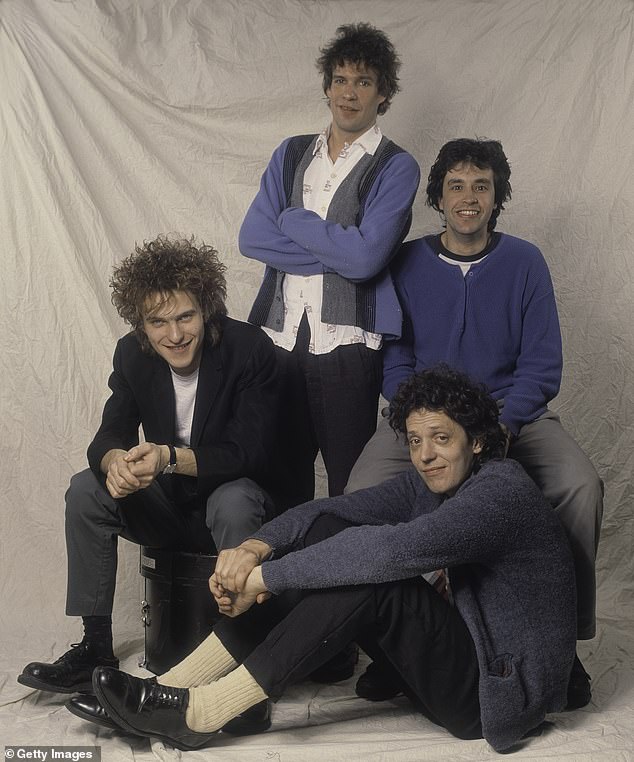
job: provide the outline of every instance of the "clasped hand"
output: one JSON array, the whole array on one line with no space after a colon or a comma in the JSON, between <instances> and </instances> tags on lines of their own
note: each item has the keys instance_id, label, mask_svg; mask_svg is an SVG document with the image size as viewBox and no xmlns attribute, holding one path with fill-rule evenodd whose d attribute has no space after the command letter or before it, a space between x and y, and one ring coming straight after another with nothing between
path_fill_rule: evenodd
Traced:
<instances>
[{"instance_id":1,"label":"clasped hand","mask_svg":"<svg viewBox=\"0 0 634 762\"><path fill-rule=\"evenodd\" d=\"M149 486L162 469L161 452L160 446L149 442L144 442L126 451L120 450L110 461L106 474L106 486L111 496L116 499L125 497Z\"/></svg>"},{"instance_id":2,"label":"clasped hand","mask_svg":"<svg viewBox=\"0 0 634 762\"><path fill-rule=\"evenodd\" d=\"M214 572L209 581L210 590L216 601L220 612L226 616L235 617L245 612L255 603L262 603L270 597L262 578L261 561L270 554L271 548L265 543L255 540L248 540L237 548L223 550L219 554Z\"/></svg>"}]
</instances>

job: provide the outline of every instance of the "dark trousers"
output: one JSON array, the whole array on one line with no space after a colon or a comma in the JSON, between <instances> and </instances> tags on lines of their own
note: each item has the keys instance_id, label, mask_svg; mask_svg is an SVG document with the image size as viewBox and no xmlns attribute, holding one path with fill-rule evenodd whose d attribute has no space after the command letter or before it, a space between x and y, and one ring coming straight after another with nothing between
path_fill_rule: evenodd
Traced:
<instances>
[{"instance_id":1,"label":"dark trousers","mask_svg":"<svg viewBox=\"0 0 634 762\"><path fill-rule=\"evenodd\" d=\"M482 737L478 693L479 671L474 645L466 626L458 613L420 577L390 583L372 584L304 592L301 596L285 594L262 605L256 605L240 617L221 621L213 631L238 663L242 663L267 694L274 699L279 698L287 686L303 679L338 653L353 639L377 662L394 676L417 710L433 722L444 727L456 737L469 739ZM305 545L311 544L344 529L349 524L333 517L319 517L306 537Z\"/></svg>"},{"instance_id":2,"label":"dark trousers","mask_svg":"<svg viewBox=\"0 0 634 762\"><path fill-rule=\"evenodd\" d=\"M364 447L376 429L378 404L382 378L382 352L368 349L363 343L341 346L326 354L314 355L309 352L310 330L305 314L300 324L295 346L291 352L277 347L278 360L286 381L283 428L293 432L294 440L300 439L302 443L294 455L304 473L309 466L314 483L313 467L317 452L321 451L328 477L329 496L342 494L353 466Z\"/></svg>"},{"instance_id":3,"label":"dark trousers","mask_svg":"<svg viewBox=\"0 0 634 762\"><path fill-rule=\"evenodd\" d=\"M190 552L213 553L218 549L237 546L275 514L275 506L267 493L251 480L241 479L226 483L217 488L200 507L184 507L173 502L156 480L147 488L122 499L114 500L99 479L88 469L73 476L66 497L66 538L68 569L66 613L70 615L110 615L112 611L117 569L117 545L119 536L141 545Z\"/></svg>"}]
</instances>

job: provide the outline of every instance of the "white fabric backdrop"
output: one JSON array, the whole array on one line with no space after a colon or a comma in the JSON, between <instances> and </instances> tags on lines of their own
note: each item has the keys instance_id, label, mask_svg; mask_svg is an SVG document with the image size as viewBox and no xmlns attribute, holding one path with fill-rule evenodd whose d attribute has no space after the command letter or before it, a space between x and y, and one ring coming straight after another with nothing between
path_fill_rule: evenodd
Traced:
<instances>
[{"instance_id":1,"label":"white fabric backdrop","mask_svg":"<svg viewBox=\"0 0 634 762\"><path fill-rule=\"evenodd\" d=\"M442 142L459 135L500 138L512 163L513 198L498 227L537 243L550 265L556 287L565 347L564 383L555 407L596 465L606 483L606 510L599 559L599 635L580 649L594 680L594 702L588 709L556 718L556 728L518 753L527 759L630 760L634 746L634 642L632 476L634 468L634 312L632 303L634 232L634 3L630 0L125 0L1 0L0 5L0 228L4 242L2 255L0 429L2 644L0 730L2 743L101 743L106 760L173 753L96 729L69 716L58 697L32 694L14 683L25 661L58 656L79 634L78 623L64 617L65 563L62 496L72 473L85 465L85 449L98 424L115 340L125 330L109 301L108 280L112 265L132 250L134 242L170 232L193 234L217 247L228 265L230 314L244 320L261 278L262 266L239 256L236 233L273 148L287 135L320 130L329 117L313 61L340 23L366 20L387 31L402 55L402 91L381 123L383 131L414 154L425 176ZM307 728L234 743L216 754L228 759L480 759L493 754L484 742L459 742L412 715L404 702L373 707L354 699L352 682L326 691L296 690L276 706L276 729L299 719ZM140 650L138 554L130 545L123 547L114 627L121 654L132 667ZM418 193L411 237L436 230L439 224ZM350 718L319 731L310 725Z\"/></svg>"}]
</instances>

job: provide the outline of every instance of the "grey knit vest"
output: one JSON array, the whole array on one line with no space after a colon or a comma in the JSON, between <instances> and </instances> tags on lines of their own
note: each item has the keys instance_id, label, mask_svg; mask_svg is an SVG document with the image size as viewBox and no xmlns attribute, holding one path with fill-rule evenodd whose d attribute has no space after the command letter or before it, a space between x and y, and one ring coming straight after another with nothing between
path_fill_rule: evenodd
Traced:
<instances>
[{"instance_id":1,"label":"grey knit vest","mask_svg":"<svg viewBox=\"0 0 634 762\"><path fill-rule=\"evenodd\" d=\"M334 272L324 271L321 322L342 325L354 325L370 332L374 331L376 312L375 290L372 280L362 283L353 283ZM403 150L391 141L383 137L374 155L365 154L338 188L330 203L326 219L336 222L344 226L359 225L363 216L363 206L368 193L382 168L390 158ZM303 207L303 181L305 172L313 159L313 152L319 135L302 135L290 139L284 158L283 181L288 207ZM284 325L284 309L282 291L284 272L267 267L262 285L249 316L249 322L264 326L280 332Z\"/></svg>"}]
</instances>

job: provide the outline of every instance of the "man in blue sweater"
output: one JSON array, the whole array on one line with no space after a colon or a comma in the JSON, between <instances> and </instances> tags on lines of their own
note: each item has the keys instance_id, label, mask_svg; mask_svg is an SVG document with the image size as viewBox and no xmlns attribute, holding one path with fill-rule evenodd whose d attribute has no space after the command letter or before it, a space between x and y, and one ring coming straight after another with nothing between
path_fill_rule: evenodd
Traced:
<instances>
[{"instance_id":1,"label":"man in blue sweater","mask_svg":"<svg viewBox=\"0 0 634 762\"><path fill-rule=\"evenodd\" d=\"M484 738L498 751L509 749L539 726L547 713L562 710L575 649L575 592L573 562L562 526L535 484L515 461L501 458L506 440L498 425L498 407L484 389L457 372L441 367L410 376L399 388L392 405L389 422L406 437L413 467L388 482L353 494L313 501L286 512L234 549L221 551L210 585L225 618L196 650L165 674L144 681L108 667L95 670L92 682L102 711L88 716L143 737L157 737L180 749L196 749L224 739L216 731L239 713L269 697L279 699L287 686L304 678L353 638L383 666L423 716L462 739ZM447 566L451 603L423 580L420 574Z\"/></svg>"},{"instance_id":2,"label":"man in blue sweater","mask_svg":"<svg viewBox=\"0 0 634 762\"><path fill-rule=\"evenodd\" d=\"M521 463L559 515L569 537L574 557L578 598L577 638L589 639L595 636L595 558L602 514L602 484L593 466L547 406L559 391L562 368L561 338L553 286L547 265L540 251L529 242L495 231L498 215L511 195L510 166L498 141L458 139L444 145L431 169L427 189L427 203L442 214L445 231L406 243L391 269L404 315L402 337L385 345L383 395L391 401L398 385L413 373L443 361L484 383L500 406L500 424L507 438L508 455ZM408 449L394 437L384 419L354 468L346 490L350 492L381 482L408 467ZM589 679L577 659L569 688L569 707L583 706L591 699ZM373 666L357 687L361 696L377 699L385 695Z\"/></svg>"},{"instance_id":3,"label":"man in blue sweater","mask_svg":"<svg viewBox=\"0 0 634 762\"><path fill-rule=\"evenodd\" d=\"M314 460L320 449L328 475L329 495L342 494L354 462L375 430L382 374L380 349L384 338L400 336L402 316L387 265L406 236L411 220L411 208L419 183L419 167L411 155L383 136L376 120L386 112L399 88L397 73L401 65L393 45L382 31L364 23L342 26L317 60L333 121L321 133L288 138L275 150L241 228L238 244L243 255L266 264L263 281L248 320L263 327L277 346L278 359L288 381L286 395L286 425L296 433L302 431L305 448L296 455L314 491Z\"/></svg>"}]
</instances>

